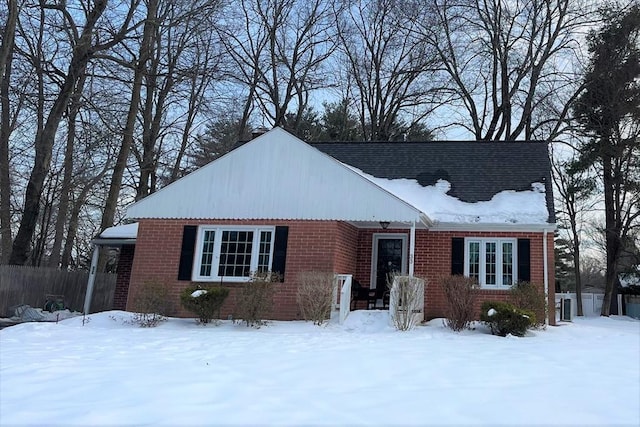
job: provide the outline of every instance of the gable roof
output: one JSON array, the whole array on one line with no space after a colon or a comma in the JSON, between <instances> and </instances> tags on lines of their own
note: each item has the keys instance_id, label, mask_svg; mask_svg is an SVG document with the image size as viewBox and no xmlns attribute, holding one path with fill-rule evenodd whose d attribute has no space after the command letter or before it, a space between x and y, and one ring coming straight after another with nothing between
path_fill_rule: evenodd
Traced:
<instances>
[{"instance_id":1,"label":"gable roof","mask_svg":"<svg viewBox=\"0 0 640 427\"><path fill-rule=\"evenodd\" d=\"M234 149L223 156L128 207L126 215L130 218L250 219L292 219L366 221L426 221L425 216L420 210L375 184L339 161L305 143L282 129L276 128Z\"/></svg>"},{"instance_id":2,"label":"gable roof","mask_svg":"<svg viewBox=\"0 0 640 427\"><path fill-rule=\"evenodd\" d=\"M434 185L441 179L449 182L451 187L447 194L466 202L472 203L489 200L498 193L507 190L521 191L530 190L533 183L543 183L545 187L546 203L549 214L548 223L555 222L550 162L547 142L488 142L466 141L439 141L437 142L368 142L316 143L311 145L337 159L377 178L398 179L414 179L423 186Z\"/></svg>"},{"instance_id":3,"label":"gable roof","mask_svg":"<svg viewBox=\"0 0 640 427\"><path fill-rule=\"evenodd\" d=\"M511 227L515 224L538 227L554 222L550 170L546 143L490 143L468 142L392 143L342 143L308 144L280 128L276 128L238 147L216 160L128 207L127 216L134 219L152 218L213 219L275 219L338 220L366 223L382 221L433 224L465 224L476 227L480 223Z\"/></svg>"}]
</instances>

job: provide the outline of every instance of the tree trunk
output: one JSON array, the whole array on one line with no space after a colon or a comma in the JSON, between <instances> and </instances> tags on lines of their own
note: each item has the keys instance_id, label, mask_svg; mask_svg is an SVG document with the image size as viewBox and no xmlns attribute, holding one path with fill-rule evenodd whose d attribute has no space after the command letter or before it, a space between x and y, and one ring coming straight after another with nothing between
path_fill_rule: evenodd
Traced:
<instances>
[{"instance_id":1,"label":"tree trunk","mask_svg":"<svg viewBox=\"0 0 640 427\"><path fill-rule=\"evenodd\" d=\"M612 166L613 160L611 154L605 153L602 156L605 211L605 228L606 250L606 278L604 299L601 311L601 316L609 316L611 312L612 297L617 280L617 262L621 246L620 235L616 220L614 189L615 184L613 175Z\"/></svg>"},{"instance_id":2,"label":"tree trunk","mask_svg":"<svg viewBox=\"0 0 640 427\"><path fill-rule=\"evenodd\" d=\"M67 221L70 193L73 191L72 186L74 147L76 132L76 120L80 107L80 100L83 90L86 77L86 73L83 73L79 80L71 100L68 118L68 126L64 160L64 170L60 198L54 231L54 235L53 244L48 262L49 266L55 268L59 266L61 256L62 242L64 237L65 225Z\"/></svg>"},{"instance_id":3,"label":"tree trunk","mask_svg":"<svg viewBox=\"0 0 640 427\"><path fill-rule=\"evenodd\" d=\"M580 253L579 246L574 247L574 270L576 287L577 311L577 316L583 316L582 291L581 273L580 266Z\"/></svg>"},{"instance_id":4,"label":"tree trunk","mask_svg":"<svg viewBox=\"0 0 640 427\"><path fill-rule=\"evenodd\" d=\"M11 250L12 241L11 222L11 189L9 167L9 138L11 131L9 92L13 49L18 10L16 0L8 0L8 13L0 50L0 243L0 265L8 262Z\"/></svg>"},{"instance_id":5,"label":"tree trunk","mask_svg":"<svg viewBox=\"0 0 640 427\"><path fill-rule=\"evenodd\" d=\"M574 271L576 288L577 316L583 316L582 291L580 260L580 242L574 210L570 209L572 217L570 220L571 231L572 235L572 247L574 259Z\"/></svg>"},{"instance_id":6,"label":"tree trunk","mask_svg":"<svg viewBox=\"0 0 640 427\"><path fill-rule=\"evenodd\" d=\"M94 8L89 14L81 36L76 44L67 74L47 118L44 128L40 134L36 136L34 165L26 188L23 215L18 232L14 241L9 262L11 264L24 265L29 255L30 245L35 229L39 213L40 203L44 181L49 169L55 136L59 125L65 112L77 81L93 54L91 50L91 43L95 25L107 6L107 0L97 0L94 4Z\"/></svg>"}]
</instances>

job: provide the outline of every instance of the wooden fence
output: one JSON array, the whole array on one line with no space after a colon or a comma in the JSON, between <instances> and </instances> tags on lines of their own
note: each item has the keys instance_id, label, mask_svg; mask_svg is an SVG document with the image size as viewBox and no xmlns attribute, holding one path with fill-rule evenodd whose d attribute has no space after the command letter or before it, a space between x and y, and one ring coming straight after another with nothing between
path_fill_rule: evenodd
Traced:
<instances>
[{"instance_id":1,"label":"wooden fence","mask_svg":"<svg viewBox=\"0 0 640 427\"><path fill-rule=\"evenodd\" d=\"M71 311L82 311L87 287L88 271L63 271L51 268L5 265L0 265L0 317L12 316L10 309L15 306L25 304L35 307L42 308L46 301L47 295L64 295L64 303ZM112 309L116 280L116 275L104 273L96 276L91 306L91 313Z\"/></svg>"}]
</instances>

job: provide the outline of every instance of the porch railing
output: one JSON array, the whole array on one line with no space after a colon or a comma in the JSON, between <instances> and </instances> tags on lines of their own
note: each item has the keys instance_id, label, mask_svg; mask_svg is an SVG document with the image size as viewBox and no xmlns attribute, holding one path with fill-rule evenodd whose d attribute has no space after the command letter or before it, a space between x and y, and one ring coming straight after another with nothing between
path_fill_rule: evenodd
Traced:
<instances>
[{"instance_id":1,"label":"porch railing","mask_svg":"<svg viewBox=\"0 0 640 427\"><path fill-rule=\"evenodd\" d=\"M340 325L344 322L350 311L351 297L352 275L340 274L336 274L334 280L332 304L331 317L331 321L337 321Z\"/></svg>"}]
</instances>

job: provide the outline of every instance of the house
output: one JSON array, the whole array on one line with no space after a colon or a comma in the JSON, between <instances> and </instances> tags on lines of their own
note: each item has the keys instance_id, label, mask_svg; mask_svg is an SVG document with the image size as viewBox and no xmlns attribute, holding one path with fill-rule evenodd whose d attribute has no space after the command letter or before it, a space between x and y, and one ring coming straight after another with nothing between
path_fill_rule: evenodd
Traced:
<instances>
[{"instance_id":1,"label":"house","mask_svg":"<svg viewBox=\"0 0 640 427\"><path fill-rule=\"evenodd\" d=\"M336 143L308 144L277 127L151 195L127 207L127 217L138 222L135 246L122 251L130 277L119 280L118 296L128 296L128 301L116 298L116 303L131 310L132 297L147 280L165 283L176 302L175 315L192 316L179 308L178 295L191 282L221 283L232 291L223 308L223 318L233 313L238 285L248 280L250 271L267 270L282 273L282 282L278 284L272 318L283 320L300 318L296 298L298 275L306 271L326 271L352 275L358 283L379 293L385 289L388 272L398 272L425 278L425 317L443 317L446 303L438 283L444 275L463 274L479 279L478 301L507 299L510 286L518 281L532 281L548 291L550 313L554 313L553 233L555 229L548 146L540 142L450 142Z\"/></svg>"}]
</instances>

